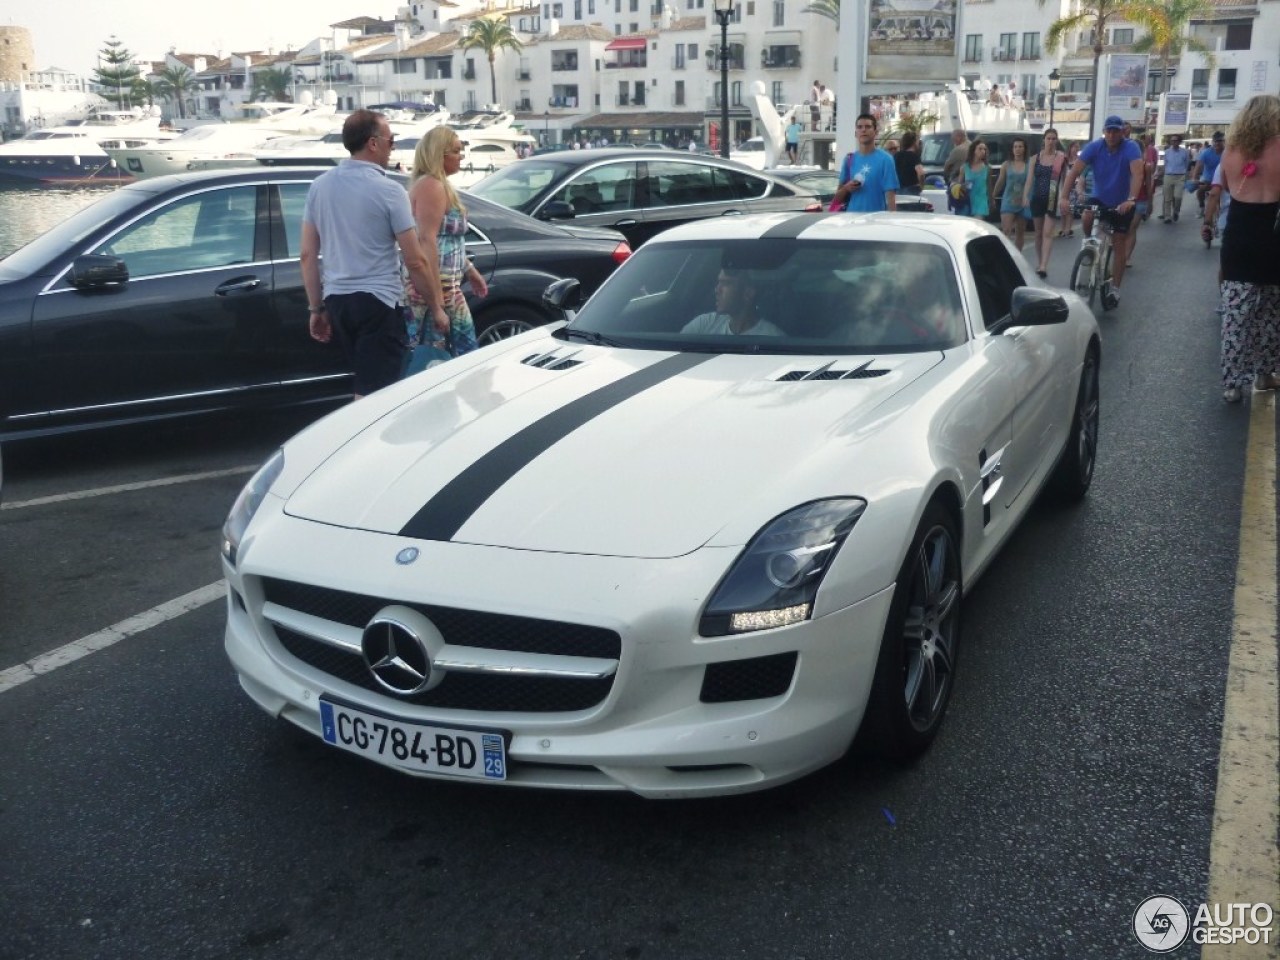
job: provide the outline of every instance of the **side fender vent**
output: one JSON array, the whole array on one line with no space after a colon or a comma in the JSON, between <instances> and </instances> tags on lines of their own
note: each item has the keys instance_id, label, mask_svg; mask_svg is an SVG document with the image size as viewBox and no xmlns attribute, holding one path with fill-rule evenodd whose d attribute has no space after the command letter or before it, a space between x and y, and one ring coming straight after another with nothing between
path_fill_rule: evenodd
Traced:
<instances>
[{"instance_id":1,"label":"side fender vent","mask_svg":"<svg viewBox=\"0 0 1280 960\"><path fill-rule=\"evenodd\" d=\"M827 380L864 379L880 377L890 372L889 370L874 370L869 368L874 361L869 361L857 367L850 369L835 369L834 361L813 370L792 370L775 379L779 382L814 380Z\"/></svg>"},{"instance_id":2,"label":"side fender vent","mask_svg":"<svg viewBox=\"0 0 1280 960\"><path fill-rule=\"evenodd\" d=\"M582 363L583 361L575 358L579 351L575 350L567 353L558 348L547 352L528 356L521 361L523 364L551 371L565 370Z\"/></svg>"}]
</instances>

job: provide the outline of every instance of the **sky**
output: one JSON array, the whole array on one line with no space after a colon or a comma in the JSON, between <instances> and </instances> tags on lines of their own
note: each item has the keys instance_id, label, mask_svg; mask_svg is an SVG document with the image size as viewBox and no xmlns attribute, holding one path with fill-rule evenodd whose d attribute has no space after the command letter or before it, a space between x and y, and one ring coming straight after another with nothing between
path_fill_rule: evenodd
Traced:
<instances>
[{"instance_id":1,"label":"sky","mask_svg":"<svg viewBox=\"0 0 1280 960\"><path fill-rule=\"evenodd\" d=\"M199 0L193 2L163 3L153 0L0 0L0 24L25 27L32 35L37 70L55 67L88 74L96 67L97 53L113 33L136 57L159 61L172 46L182 53L226 54L257 49L296 50L317 36L330 36L328 25L360 16L391 18L401 4L394 0Z\"/></svg>"}]
</instances>

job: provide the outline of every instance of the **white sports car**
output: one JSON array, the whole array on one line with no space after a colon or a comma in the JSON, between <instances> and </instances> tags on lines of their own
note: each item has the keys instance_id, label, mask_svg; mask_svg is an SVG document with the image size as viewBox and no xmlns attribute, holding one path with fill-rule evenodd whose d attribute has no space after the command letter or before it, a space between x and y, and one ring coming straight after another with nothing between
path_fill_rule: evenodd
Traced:
<instances>
[{"instance_id":1,"label":"white sports car","mask_svg":"<svg viewBox=\"0 0 1280 960\"><path fill-rule=\"evenodd\" d=\"M261 707L344 749L412 774L544 787L629 790L655 798L761 790L837 760L858 734L896 758L919 754L938 732L954 683L962 598L1044 487L1075 500L1091 483L1098 431L1100 339L1094 316L1077 297L1038 286L1012 245L983 222L947 216L780 214L693 223L651 239L607 281L570 323L541 328L444 364L341 409L291 440L251 479L230 513L222 547L229 588L226 648L244 689ZM563 302L574 281L560 281L547 295Z\"/></svg>"}]
</instances>

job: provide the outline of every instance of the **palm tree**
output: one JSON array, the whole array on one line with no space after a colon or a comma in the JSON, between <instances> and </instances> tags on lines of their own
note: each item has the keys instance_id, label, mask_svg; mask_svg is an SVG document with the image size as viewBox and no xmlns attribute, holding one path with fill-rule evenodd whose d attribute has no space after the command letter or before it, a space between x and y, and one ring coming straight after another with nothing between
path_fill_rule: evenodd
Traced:
<instances>
[{"instance_id":1,"label":"palm tree","mask_svg":"<svg viewBox=\"0 0 1280 960\"><path fill-rule=\"evenodd\" d=\"M157 87L163 96L174 101L176 105L179 119L185 118L183 96L196 87L195 73L184 65L166 67L158 75Z\"/></svg>"},{"instance_id":2,"label":"palm tree","mask_svg":"<svg viewBox=\"0 0 1280 960\"><path fill-rule=\"evenodd\" d=\"M459 44L461 49L480 48L486 53L490 69L492 92L492 102L497 103L495 60L497 50L505 48L519 51L524 46L507 21L482 18L472 22L468 33Z\"/></svg>"},{"instance_id":3,"label":"palm tree","mask_svg":"<svg viewBox=\"0 0 1280 960\"><path fill-rule=\"evenodd\" d=\"M1193 19L1203 16L1213 8L1206 0L1163 0L1158 3L1153 3L1135 20L1149 32L1135 44L1134 49L1139 52L1160 52L1163 70L1163 91L1168 92L1170 61L1173 56L1181 56L1185 51L1201 54L1206 65L1211 69L1216 65L1216 57L1212 48L1187 32L1187 27Z\"/></svg>"},{"instance_id":4,"label":"palm tree","mask_svg":"<svg viewBox=\"0 0 1280 960\"><path fill-rule=\"evenodd\" d=\"M801 9L800 13L810 13L830 19L838 27L840 23L840 0L814 0Z\"/></svg>"},{"instance_id":5,"label":"palm tree","mask_svg":"<svg viewBox=\"0 0 1280 960\"><path fill-rule=\"evenodd\" d=\"M139 77L131 87L130 99L146 103L148 107L154 106L156 100L164 98L157 82Z\"/></svg>"},{"instance_id":6,"label":"palm tree","mask_svg":"<svg viewBox=\"0 0 1280 960\"><path fill-rule=\"evenodd\" d=\"M1094 121L1099 94L1099 62L1104 49L1107 25L1116 20L1138 23L1154 4L1143 0L1081 0L1078 11L1053 21L1046 32L1045 47L1048 53L1055 53L1071 33L1081 29L1091 31L1093 40L1093 95L1090 106L1090 136L1094 128ZM1044 6L1047 0L1037 0L1038 5Z\"/></svg>"},{"instance_id":7,"label":"palm tree","mask_svg":"<svg viewBox=\"0 0 1280 960\"><path fill-rule=\"evenodd\" d=\"M254 88L252 94L252 99L282 102L291 102L290 92L293 84L293 71L287 67L270 67L254 73Z\"/></svg>"}]
</instances>

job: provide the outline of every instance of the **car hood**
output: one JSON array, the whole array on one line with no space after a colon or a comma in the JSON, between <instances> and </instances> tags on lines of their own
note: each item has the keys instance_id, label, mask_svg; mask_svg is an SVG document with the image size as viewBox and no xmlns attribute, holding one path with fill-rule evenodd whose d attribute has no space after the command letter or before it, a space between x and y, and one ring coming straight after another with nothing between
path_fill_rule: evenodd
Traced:
<instances>
[{"instance_id":1,"label":"car hood","mask_svg":"<svg viewBox=\"0 0 1280 960\"><path fill-rule=\"evenodd\" d=\"M284 507L289 515L331 525L415 538L529 550L651 558L682 556L708 543L736 517L766 512L748 528L814 496L849 495L857 490L822 487L819 463L878 432L876 408L941 361L939 352L882 357L810 357L680 354L560 345L547 338L503 352L438 381L441 368L393 387L407 398L359 430L298 484ZM828 379L800 379L816 372Z\"/></svg>"}]
</instances>

